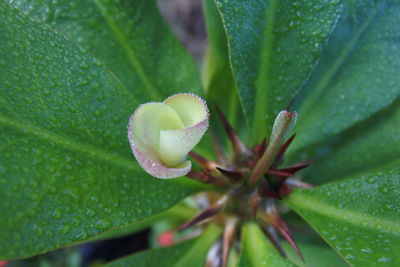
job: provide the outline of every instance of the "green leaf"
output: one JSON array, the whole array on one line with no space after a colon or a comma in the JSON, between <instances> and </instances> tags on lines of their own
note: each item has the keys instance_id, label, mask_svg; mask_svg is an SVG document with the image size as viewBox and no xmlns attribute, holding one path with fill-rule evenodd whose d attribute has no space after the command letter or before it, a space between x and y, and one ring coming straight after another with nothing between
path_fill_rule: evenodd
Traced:
<instances>
[{"instance_id":1,"label":"green leaf","mask_svg":"<svg viewBox=\"0 0 400 267\"><path fill-rule=\"evenodd\" d=\"M150 227L156 223L166 220L177 224L182 224L183 221L188 221L193 218L196 214L196 210L187 206L183 204L177 204L168 210L146 219L132 224L127 226L114 229L105 232L97 236L93 240L107 239L119 237L128 235Z\"/></svg>"},{"instance_id":2,"label":"green leaf","mask_svg":"<svg viewBox=\"0 0 400 267\"><path fill-rule=\"evenodd\" d=\"M292 264L282 257L273 245L266 239L264 234L256 223L248 223L243 226L242 231L242 247L239 260L238 266L243 267L273 266L292 266Z\"/></svg>"},{"instance_id":3,"label":"green leaf","mask_svg":"<svg viewBox=\"0 0 400 267\"><path fill-rule=\"evenodd\" d=\"M204 264L208 251L217 238L220 234L220 230L218 227L211 225L199 237L179 244L171 247L150 250L129 256L113 262L105 266L108 267L123 267L127 266L136 267L134 266L147 267L159 266L161 265L167 267L185 267L189 266L194 267L200 267L205 266Z\"/></svg>"},{"instance_id":4,"label":"green leaf","mask_svg":"<svg viewBox=\"0 0 400 267\"><path fill-rule=\"evenodd\" d=\"M87 239L114 227L127 225L165 210L186 196L197 191L200 187L194 183L180 179L166 182L155 179L144 173L134 159L127 138L127 128L128 118L138 103L132 94L110 73L103 68L100 63L71 43L63 36L33 22L3 2L0 6L0 82L0 215L0 259L11 259L33 255Z\"/></svg>"},{"instance_id":5,"label":"green leaf","mask_svg":"<svg viewBox=\"0 0 400 267\"><path fill-rule=\"evenodd\" d=\"M217 134L218 140L225 148L229 148L225 130L222 126L217 114L214 111L214 103L219 107L235 130L240 134L244 133L246 129L243 125L244 118L241 109L236 87L229 60L228 43L221 17L218 11L214 0L204 0L203 3L207 29L207 36L209 41L209 45L205 59L205 68L204 73L205 85L207 92L207 97L212 114L210 118L213 133Z\"/></svg>"},{"instance_id":6,"label":"green leaf","mask_svg":"<svg viewBox=\"0 0 400 267\"><path fill-rule=\"evenodd\" d=\"M396 101L394 104L359 124L355 128L335 137L332 141L321 144L305 155L305 158L317 158L308 169L303 172L304 178L308 181L318 184L342 178L360 172L365 172L382 166L389 165L394 166L394 162L398 160L400 156L400 140L399 135L400 115L400 111L399 107L400 101Z\"/></svg>"},{"instance_id":7,"label":"green leaf","mask_svg":"<svg viewBox=\"0 0 400 267\"><path fill-rule=\"evenodd\" d=\"M255 0L251 1L231 0L233 1L215 0L223 19L227 35L231 61L234 74L245 115L250 123L253 136L253 142L261 140L271 128L276 114L286 107L312 71L319 56L320 46L327 38L333 27L341 9L337 1L308 1L307 3L299 1Z\"/></svg>"},{"instance_id":8,"label":"green leaf","mask_svg":"<svg viewBox=\"0 0 400 267\"><path fill-rule=\"evenodd\" d=\"M101 0L86 1L76 0L62 0L55 3L51 0L8 0L11 4L34 19L47 24L58 31L66 35L74 42L78 44L106 65L124 84L140 102L161 101L173 94L181 92L191 92L202 95L200 79L195 64L172 34L169 28L160 14L155 0L137 0L123 1Z\"/></svg>"},{"instance_id":9,"label":"green leaf","mask_svg":"<svg viewBox=\"0 0 400 267\"><path fill-rule=\"evenodd\" d=\"M338 133L367 118L395 101L400 95L400 54L399 35L397 28L400 22L400 6L398 1L345 1L345 9L336 28L325 49L320 62L307 87L310 93L305 96L299 107L299 120L296 131L298 135L292 149L299 150L306 146L317 142L330 135Z\"/></svg>"},{"instance_id":10,"label":"green leaf","mask_svg":"<svg viewBox=\"0 0 400 267\"><path fill-rule=\"evenodd\" d=\"M222 20L215 3L214 0L203 0L203 5L206 27L209 44L208 50L205 56L206 64L204 82L208 91L212 88L217 91L219 90L212 87L213 79L223 80L219 77L223 73L225 73L225 88L218 89L226 92L232 90L234 86L234 82L229 61L228 44Z\"/></svg>"},{"instance_id":11,"label":"green leaf","mask_svg":"<svg viewBox=\"0 0 400 267\"><path fill-rule=\"evenodd\" d=\"M397 163L395 169L371 172L356 176L352 179L332 183L316 188L308 190L296 191L284 201L308 222L322 237L332 247L347 261L354 266L396 266L400 261L400 256L398 252L400 248L400 191L398 186L400 182L400 170Z\"/></svg>"},{"instance_id":12,"label":"green leaf","mask_svg":"<svg viewBox=\"0 0 400 267\"><path fill-rule=\"evenodd\" d=\"M300 257L296 254L291 246L287 242L282 242L283 247L288 256L288 259L300 267L318 267L322 266L327 267L337 267L341 266L342 267L349 265L332 250L332 249L321 246L311 245L303 243L296 241L305 259L304 263Z\"/></svg>"}]
</instances>

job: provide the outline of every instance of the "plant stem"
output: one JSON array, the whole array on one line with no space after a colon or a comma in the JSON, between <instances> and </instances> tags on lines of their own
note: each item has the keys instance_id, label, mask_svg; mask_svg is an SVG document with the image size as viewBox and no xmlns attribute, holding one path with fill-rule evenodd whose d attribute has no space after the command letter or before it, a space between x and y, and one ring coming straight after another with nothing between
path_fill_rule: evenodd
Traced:
<instances>
[{"instance_id":1,"label":"plant stem","mask_svg":"<svg viewBox=\"0 0 400 267\"><path fill-rule=\"evenodd\" d=\"M255 185L259 180L262 175L265 174L270 167L273 163L276 157L280 150L282 144L288 133L294 125L296 121L297 117L297 112L289 112L284 110L279 113L275 120L272 131L270 141L262 157L258 161L253 171L249 180L249 185Z\"/></svg>"}]
</instances>

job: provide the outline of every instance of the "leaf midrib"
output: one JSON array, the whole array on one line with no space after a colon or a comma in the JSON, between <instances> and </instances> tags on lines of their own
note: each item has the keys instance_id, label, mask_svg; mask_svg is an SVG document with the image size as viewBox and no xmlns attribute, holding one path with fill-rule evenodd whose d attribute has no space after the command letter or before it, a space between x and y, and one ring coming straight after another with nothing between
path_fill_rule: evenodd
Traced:
<instances>
[{"instance_id":1,"label":"leaf midrib","mask_svg":"<svg viewBox=\"0 0 400 267\"><path fill-rule=\"evenodd\" d=\"M365 32L370 25L373 19L377 14L378 6L382 3L380 2L375 5L374 12L371 13L360 27L357 32L353 35L344 47L338 57L334 61L331 66L321 77L314 88L313 91L312 97L309 97L305 105L301 107L301 114L307 114L312 111L314 103L318 102L330 82L337 73L341 67L350 56L354 53L354 49L361 37ZM306 116L303 121L310 117Z\"/></svg>"},{"instance_id":2,"label":"leaf midrib","mask_svg":"<svg viewBox=\"0 0 400 267\"><path fill-rule=\"evenodd\" d=\"M107 13L107 8L102 5L98 0L93 1L97 7L107 23L111 31L114 35L117 41L120 45L128 57L129 62L136 71L146 88L146 90L154 100L160 100L161 98L159 93L148 77L146 73L138 59L136 53L133 49L128 43L128 38L123 32L112 17Z\"/></svg>"},{"instance_id":3,"label":"leaf midrib","mask_svg":"<svg viewBox=\"0 0 400 267\"><path fill-rule=\"evenodd\" d=\"M301 192L296 192L298 193L294 193L288 198L285 201L289 206L294 207L301 208L310 212L313 212L331 219L334 219L340 222L351 224L358 227L364 228L368 228L372 230L379 231L387 231L393 234L400 235L400 223L388 219L384 219L377 217L373 217L367 214L358 212L353 210L347 210L338 208L323 202L319 199L311 196L302 194ZM368 224L361 225L360 222L368 222Z\"/></svg>"},{"instance_id":4,"label":"leaf midrib","mask_svg":"<svg viewBox=\"0 0 400 267\"><path fill-rule=\"evenodd\" d=\"M383 160L373 162L373 164L368 164L368 166L362 166L357 170L352 171L347 173L343 175L336 176L334 175L328 177L330 181L351 179L352 177L359 176L370 173L374 173L380 170L393 168L391 167L396 166L400 166L400 159L395 157L391 158L385 159L381 159Z\"/></svg>"},{"instance_id":5,"label":"leaf midrib","mask_svg":"<svg viewBox=\"0 0 400 267\"><path fill-rule=\"evenodd\" d=\"M135 171L140 170L133 160L130 160L117 154L112 153L106 150L101 149L89 144L78 142L66 136L59 135L51 132L47 130L31 125L25 122L18 122L13 118L0 114L0 124L6 127L15 129L23 133L41 138L41 139L53 142L67 149L79 152L90 155L93 158L97 158L97 159L128 170Z\"/></svg>"}]
</instances>

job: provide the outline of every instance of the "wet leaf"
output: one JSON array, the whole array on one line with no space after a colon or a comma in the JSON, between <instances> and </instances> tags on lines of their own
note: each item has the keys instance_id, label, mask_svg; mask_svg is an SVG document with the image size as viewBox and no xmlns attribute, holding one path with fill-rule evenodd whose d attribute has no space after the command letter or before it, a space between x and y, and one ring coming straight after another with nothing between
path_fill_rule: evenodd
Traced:
<instances>
[{"instance_id":1,"label":"wet leaf","mask_svg":"<svg viewBox=\"0 0 400 267\"><path fill-rule=\"evenodd\" d=\"M228 42L221 18L214 0L205 0L203 3L207 29L207 37L209 41L209 45L205 57L205 65L204 73L205 87L207 91L207 97L212 112L214 112L213 104L216 104L223 112L234 129L242 136L248 132L243 124L244 118L241 109L236 86L230 65L228 49ZM211 124L221 143L228 148L228 144L224 130L217 116L211 116Z\"/></svg>"},{"instance_id":2,"label":"wet leaf","mask_svg":"<svg viewBox=\"0 0 400 267\"><path fill-rule=\"evenodd\" d=\"M85 240L107 230L145 219L170 207L186 196L198 190L198 184L181 180L166 182L155 179L146 174L135 161L129 147L126 131L129 116L138 103L133 95L109 72L102 67L88 54L82 51L63 36L35 23L4 3L0 5L0 41L0 61L0 198L0 259L11 259L29 256Z\"/></svg>"},{"instance_id":3,"label":"wet leaf","mask_svg":"<svg viewBox=\"0 0 400 267\"><path fill-rule=\"evenodd\" d=\"M340 132L368 118L375 113L393 103L400 95L400 56L399 33L396 26L400 24L400 6L398 1L344 1L345 8L336 28L322 54L321 61L307 86L309 93L299 102L299 121L295 130L298 134L296 141L293 145L292 150L301 150L306 146L320 141L329 136Z\"/></svg>"},{"instance_id":4,"label":"wet leaf","mask_svg":"<svg viewBox=\"0 0 400 267\"><path fill-rule=\"evenodd\" d=\"M165 211L157 214L151 217L144 220L139 221L124 227L121 227L107 231L101 234L96 236L93 240L107 239L125 236L131 234L138 232L146 228L150 228L153 225L159 222L164 221L172 222L177 225L181 225L183 221L187 221L192 218L196 215L196 210L185 205L185 204L180 203Z\"/></svg>"},{"instance_id":5,"label":"wet leaf","mask_svg":"<svg viewBox=\"0 0 400 267\"><path fill-rule=\"evenodd\" d=\"M336 254L336 252L329 248L323 246L311 245L299 242L298 243L299 247L302 252L306 261L302 262L298 255L294 252L292 248L288 243L284 242L283 245L287 254L288 254L288 259L300 267L322 267L320 266L329 267L345 267L349 265L346 262Z\"/></svg>"},{"instance_id":6,"label":"wet leaf","mask_svg":"<svg viewBox=\"0 0 400 267\"><path fill-rule=\"evenodd\" d=\"M262 140L271 128L275 117L279 111L287 107L292 98L301 87L313 69L316 62L319 57L320 47L326 40L333 28L341 9L340 1L310 1L306 3L299 1L273 1L261 0L245 1L235 0L231 1L215 0L222 17L227 35L231 63L241 102L245 116L249 123L253 137L253 142Z\"/></svg>"},{"instance_id":7,"label":"wet leaf","mask_svg":"<svg viewBox=\"0 0 400 267\"><path fill-rule=\"evenodd\" d=\"M284 201L293 209L320 234L322 238L338 252L346 261L355 266L396 266L400 261L398 252L400 248L400 207L399 203L400 193L398 185L400 181L400 171L398 162L394 168L372 171L357 175L350 179L327 184L317 188L295 192Z\"/></svg>"},{"instance_id":8,"label":"wet leaf","mask_svg":"<svg viewBox=\"0 0 400 267\"><path fill-rule=\"evenodd\" d=\"M304 179L313 183L320 184L330 181L339 179L360 172L364 172L375 169L382 166L391 165L399 159L400 155L400 138L399 133L400 117L399 100L393 104L370 118L358 124L352 129L334 137L331 141L322 143L304 153L303 158L315 159L311 166L302 173Z\"/></svg>"},{"instance_id":9,"label":"wet leaf","mask_svg":"<svg viewBox=\"0 0 400 267\"><path fill-rule=\"evenodd\" d=\"M35 19L66 35L72 41L78 44L94 56L117 76L124 84L127 89L142 103L150 101L161 101L167 97L181 91L202 94L200 79L194 62L176 39L160 14L155 0L145 0L123 1L101 0L88 1L74 0L62 0L55 3L51 0L7 0L10 4Z\"/></svg>"}]
</instances>

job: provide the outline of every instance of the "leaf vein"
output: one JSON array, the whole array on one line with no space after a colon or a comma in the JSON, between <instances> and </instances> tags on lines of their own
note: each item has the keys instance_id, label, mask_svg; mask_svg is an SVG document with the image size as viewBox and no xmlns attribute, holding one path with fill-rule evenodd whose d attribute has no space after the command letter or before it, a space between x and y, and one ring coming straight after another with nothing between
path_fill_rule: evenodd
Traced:
<instances>
[{"instance_id":1,"label":"leaf vein","mask_svg":"<svg viewBox=\"0 0 400 267\"><path fill-rule=\"evenodd\" d=\"M159 93L148 77L146 73L138 59L136 53L133 49L128 43L128 38L120 28L117 24L115 20L108 14L107 8L103 7L99 0L95 0L94 2L107 23L110 29L116 38L116 39L126 54L131 65L136 70L138 75L142 81L147 90L155 100L160 100L161 97Z\"/></svg>"},{"instance_id":2,"label":"leaf vein","mask_svg":"<svg viewBox=\"0 0 400 267\"><path fill-rule=\"evenodd\" d=\"M377 14L377 11L381 3L375 5L376 8L365 20L358 30L352 36L347 43L343 47L341 52L332 63L326 72L323 73L316 84L314 90L312 100L309 99L302 109L304 114L307 114L309 110L314 109L314 104L318 102L328 87L329 84L335 76L346 61L351 57L358 42L367 29L372 23L373 19Z\"/></svg>"},{"instance_id":3,"label":"leaf vein","mask_svg":"<svg viewBox=\"0 0 400 267\"><path fill-rule=\"evenodd\" d=\"M6 127L15 129L23 133L35 136L45 140L53 142L65 148L70 150L79 152L90 155L92 158L96 158L104 162L107 162L113 165L121 167L128 170L137 170L139 169L133 160L130 160L124 157L106 150L99 148L89 144L84 144L80 142L71 139L71 138L53 133L51 132L23 122L19 122L12 118L4 115L0 114L0 124Z\"/></svg>"},{"instance_id":4,"label":"leaf vein","mask_svg":"<svg viewBox=\"0 0 400 267\"><path fill-rule=\"evenodd\" d=\"M354 225L360 227L372 229L372 230L387 231L394 234L400 235L400 223L392 220L375 217L352 210L347 210L338 208L320 201L320 200L315 198L297 193L298 194L293 194L287 199L287 203L294 207L299 207L304 209L310 212L313 212L323 216Z\"/></svg>"}]
</instances>

